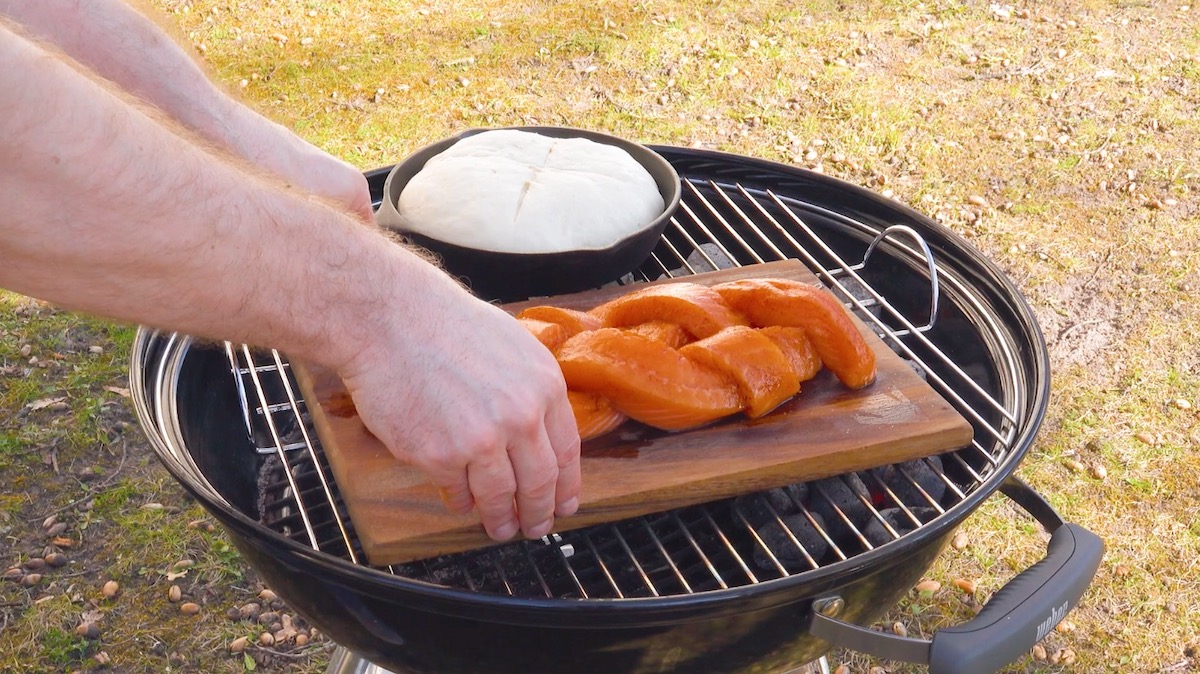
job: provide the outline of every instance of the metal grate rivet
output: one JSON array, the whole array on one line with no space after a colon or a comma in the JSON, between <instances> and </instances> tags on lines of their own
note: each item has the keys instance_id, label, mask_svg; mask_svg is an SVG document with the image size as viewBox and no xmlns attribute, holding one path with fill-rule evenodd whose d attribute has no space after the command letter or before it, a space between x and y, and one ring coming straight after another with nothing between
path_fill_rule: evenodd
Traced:
<instances>
[{"instance_id":1,"label":"metal grate rivet","mask_svg":"<svg viewBox=\"0 0 1200 674\"><path fill-rule=\"evenodd\" d=\"M844 600L839 596L833 596L816 600L813 606L816 611L827 617L836 617L844 607Z\"/></svg>"}]
</instances>

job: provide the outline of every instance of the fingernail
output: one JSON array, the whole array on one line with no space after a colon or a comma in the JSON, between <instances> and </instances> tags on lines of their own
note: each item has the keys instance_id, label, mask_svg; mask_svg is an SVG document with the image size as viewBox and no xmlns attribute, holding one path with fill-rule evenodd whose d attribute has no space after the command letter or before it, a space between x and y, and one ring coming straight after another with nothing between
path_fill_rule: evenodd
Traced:
<instances>
[{"instance_id":1,"label":"fingernail","mask_svg":"<svg viewBox=\"0 0 1200 674\"><path fill-rule=\"evenodd\" d=\"M493 537L496 541L506 541L512 538L516 533L519 527L518 522L511 520L496 528Z\"/></svg>"},{"instance_id":2,"label":"fingernail","mask_svg":"<svg viewBox=\"0 0 1200 674\"><path fill-rule=\"evenodd\" d=\"M553 519L549 519L529 529L527 537L531 539L538 539L549 534L553 525Z\"/></svg>"},{"instance_id":3,"label":"fingernail","mask_svg":"<svg viewBox=\"0 0 1200 674\"><path fill-rule=\"evenodd\" d=\"M577 511L579 504L578 497L572 497L572 498L558 506L556 510L556 514L563 517L572 515Z\"/></svg>"}]
</instances>

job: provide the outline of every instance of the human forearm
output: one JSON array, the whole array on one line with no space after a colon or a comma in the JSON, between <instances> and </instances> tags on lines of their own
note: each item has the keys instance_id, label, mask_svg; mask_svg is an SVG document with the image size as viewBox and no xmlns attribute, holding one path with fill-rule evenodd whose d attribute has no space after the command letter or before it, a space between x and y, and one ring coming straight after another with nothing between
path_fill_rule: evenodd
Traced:
<instances>
[{"instance_id":1,"label":"human forearm","mask_svg":"<svg viewBox=\"0 0 1200 674\"><path fill-rule=\"evenodd\" d=\"M56 46L68 55L129 92L146 100L189 128L210 140L229 145L239 121L231 118L236 109L235 103L207 78L198 64L156 24L132 7L118 0L38 0L0 0L0 12L23 26L32 34Z\"/></svg>"},{"instance_id":2,"label":"human forearm","mask_svg":"<svg viewBox=\"0 0 1200 674\"><path fill-rule=\"evenodd\" d=\"M209 79L198 63L158 25L121 0L37 0L0 0L0 16L8 16L31 34L57 47L69 56L129 93L141 98L208 141L286 179L290 184L331 198L366 219L370 219L370 203L365 181L353 168L315 148L285 128L234 100Z\"/></svg>"},{"instance_id":3,"label":"human forearm","mask_svg":"<svg viewBox=\"0 0 1200 674\"><path fill-rule=\"evenodd\" d=\"M6 167L0 179L0 241L0 286L115 318L157 324L201 335L276 345L327 358L338 356L321 341L350 329L377 308L360 305L396 299L371 297L382 292L380 281L361 277L368 270L403 266L402 275L429 273L414 258L380 236L321 205L277 187L269 179L253 176L197 146L105 87L34 45L5 32L0 73L0 166ZM343 316L349 309L366 309L354 321Z\"/></svg>"}]
</instances>

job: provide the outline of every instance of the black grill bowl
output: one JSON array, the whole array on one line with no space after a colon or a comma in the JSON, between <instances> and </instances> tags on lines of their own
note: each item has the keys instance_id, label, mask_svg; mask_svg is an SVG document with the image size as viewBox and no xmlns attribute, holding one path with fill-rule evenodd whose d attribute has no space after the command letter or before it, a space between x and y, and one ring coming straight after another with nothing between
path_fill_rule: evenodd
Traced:
<instances>
[{"instance_id":1,"label":"black grill bowl","mask_svg":"<svg viewBox=\"0 0 1200 674\"><path fill-rule=\"evenodd\" d=\"M972 384L955 387L957 405L976 425L976 445L948 455L946 474L962 489L934 519L898 539L807 571L721 588L703 588L656 597L586 599L557 596L516 596L434 584L396 569L375 569L260 524L256 479L263 460L254 450L225 351L178 335L141 330L132 356L131 389L140 420L165 467L225 526L236 547L288 605L337 643L397 674L599 671L632 674L655 672L785 672L812 661L834 645L813 635L815 601L839 599L838 620L867 625L891 608L925 573L958 525L988 497L1012 484L1011 475L1032 442L1044 415L1049 389L1048 356L1033 314L1004 275L966 243L926 217L846 182L767 162L728 155L665 147L656 149L695 185L726 181L804 201L803 217L829 248L815 252L819 266L832 254L859 261L876 233L899 223L918 231L935 255L942 280L942 299L935 326L910 345L915 356L934 362L930 349L950 356ZM889 286L889 297L905 316L928 315L930 300L924 257L910 246L884 241L862 274L874 287ZM693 241L668 229L655 253L656 264L669 252L686 256ZM980 664L939 670L963 674L998 670L995 659ZM367 174L378 200L388 168ZM1009 417L983 403L988 397L1001 402ZM1096 568L1078 573L1085 588ZM929 374L951 376L934 363ZM1029 647L1014 644L1012 658Z\"/></svg>"}]
</instances>

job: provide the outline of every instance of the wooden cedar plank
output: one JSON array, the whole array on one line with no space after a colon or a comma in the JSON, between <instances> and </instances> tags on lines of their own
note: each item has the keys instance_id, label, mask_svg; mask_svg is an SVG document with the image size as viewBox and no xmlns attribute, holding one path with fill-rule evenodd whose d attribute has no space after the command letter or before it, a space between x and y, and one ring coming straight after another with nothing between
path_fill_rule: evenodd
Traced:
<instances>
[{"instance_id":1,"label":"wooden cedar plank","mask_svg":"<svg viewBox=\"0 0 1200 674\"><path fill-rule=\"evenodd\" d=\"M801 394L762 419L750 420L738 415L704 428L682 433L665 433L633 423L583 445L582 467L584 484L579 513L556 523L560 531L608 522L784 485L932 455L963 446L971 440L972 427L866 326L855 320L877 355L878 378L874 384L856 392L845 389L827 370L803 385ZM475 514L459 515L446 511L435 489L417 471L397 461L362 425L340 380L329 371L297 362L292 363L316 428L369 562L376 565L397 563L491 545ZM685 277L679 281L713 284L739 278L766 277L791 278L816 284L816 278L797 261L785 261ZM513 313L528 305L549 304L585 309L629 291L616 287L505 306Z\"/></svg>"}]
</instances>

